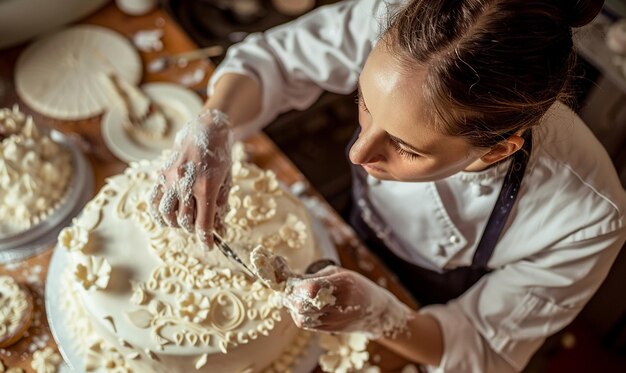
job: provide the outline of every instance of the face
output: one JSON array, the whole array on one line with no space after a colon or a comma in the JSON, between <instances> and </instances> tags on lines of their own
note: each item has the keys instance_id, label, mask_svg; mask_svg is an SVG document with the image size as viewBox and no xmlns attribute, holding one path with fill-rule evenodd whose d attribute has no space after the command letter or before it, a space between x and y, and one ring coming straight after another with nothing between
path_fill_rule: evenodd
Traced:
<instances>
[{"instance_id":1,"label":"face","mask_svg":"<svg viewBox=\"0 0 626 373\"><path fill-rule=\"evenodd\" d=\"M360 91L359 104L360 135L350 150L349 157L354 164L360 165L371 175L380 180L413 181L432 181L444 178L463 170L475 168L481 157L487 150L473 147L463 138L446 135L436 130L427 120L424 109L426 104L420 92L426 70L418 69L409 72L390 54L381 41L374 49L367 60L359 80Z\"/></svg>"}]
</instances>

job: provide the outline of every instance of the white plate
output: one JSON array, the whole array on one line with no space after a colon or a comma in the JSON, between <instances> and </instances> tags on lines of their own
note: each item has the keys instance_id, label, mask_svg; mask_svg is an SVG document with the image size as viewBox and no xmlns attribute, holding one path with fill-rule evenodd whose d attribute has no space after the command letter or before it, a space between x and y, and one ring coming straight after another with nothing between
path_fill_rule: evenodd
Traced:
<instances>
[{"instance_id":1,"label":"white plate","mask_svg":"<svg viewBox=\"0 0 626 373\"><path fill-rule=\"evenodd\" d=\"M21 53L15 68L15 87L18 94L27 105L40 113L52 118L66 120L77 120L87 118L102 113L110 104L115 94L106 76L115 74L134 84L139 84L142 74L142 64L139 54L130 41L119 33L104 27L92 25L77 25L60 31L36 41ZM32 9L36 13L42 10Z\"/></svg>"},{"instance_id":2,"label":"white plate","mask_svg":"<svg viewBox=\"0 0 626 373\"><path fill-rule=\"evenodd\" d=\"M45 292L45 308L50 329L60 352L68 366L67 370L75 372L82 372L74 367L84 367L83 357L79 352L73 337L66 327L65 315L61 306L62 302L64 285L62 280L64 271L68 271L69 260L68 253L64 250L57 247L53 253L48 270ZM310 373L317 367L318 361L323 351L318 342L318 337L314 335L311 340L306 350L299 359L297 365L292 368L293 373ZM318 219L311 216L312 228L316 236L318 246L324 258L332 259L339 263L339 257L330 237L323 225Z\"/></svg>"},{"instance_id":3,"label":"white plate","mask_svg":"<svg viewBox=\"0 0 626 373\"><path fill-rule=\"evenodd\" d=\"M104 115L102 121L102 135L107 146L117 157L126 162L137 161L143 159L151 160L159 156L163 150L171 148L176 132L189 120L196 116L200 111L203 105L202 99L193 91L174 83L148 83L141 86L142 90L157 104L162 108L170 126L165 138L148 142L130 137L122 125L126 119L124 108L117 106L111 107Z\"/></svg>"}]
</instances>

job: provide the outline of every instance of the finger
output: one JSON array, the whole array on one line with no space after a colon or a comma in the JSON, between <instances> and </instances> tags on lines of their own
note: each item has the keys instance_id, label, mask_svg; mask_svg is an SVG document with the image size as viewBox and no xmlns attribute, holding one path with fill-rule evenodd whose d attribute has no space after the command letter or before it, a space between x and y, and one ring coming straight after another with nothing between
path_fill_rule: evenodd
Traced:
<instances>
[{"instance_id":1,"label":"finger","mask_svg":"<svg viewBox=\"0 0 626 373\"><path fill-rule=\"evenodd\" d=\"M159 212L159 205L161 200L163 196L163 185L159 183L158 184L154 184L151 190L149 198L150 214L157 224L163 227L167 225Z\"/></svg>"},{"instance_id":2,"label":"finger","mask_svg":"<svg viewBox=\"0 0 626 373\"><path fill-rule=\"evenodd\" d=\"M180 226L190 233L194 232L196 205L195 198L192 197L185 202L181 203L178 210L177 221L179 226Z\"/></svg>"},{"instance_id":3,"label":"finger","mask_svg":"<svg viewBox=\"0 0 626 373\"><path fill-rule=\"evenodd\" d=\"M212 230L213 228L215 195L208 194L209 183L204 179L193 188L196 188L195 197L196 195L196 231L199 235L201 240L211 247L213 244Z\"/></svg>"},{"instance_id":4,"label":"finger","mask_svg":"<svg viewBox=\"0 0 626 373\"><path fill-rule=\"evenodd\" d=\"M230 190L229 180L227 180L225 184L220 187L216 200L216 211L214 219L214 229L221 234L223 234L225 230L224 218L228 212L230 207L228 203L229 192Z\"/></svg>"},{"instance_id":5,"label":"finger","mask_svg":"<svg viewBox=\"0 0 626 373\"><path fill-rule=\"evenodd\" d=\"M294 319L294 323L301 328L313 330L317 330L320 326L324 325L323 319L325 315L321 313L315 313L317 314L305 315L299 315Z\"/></svg>"},{"instance_id":6,"label":"finger","mask_svg":"<svg viewBox=\"0 0 626 373\"><path fill-rule=\"evenodd\" d=\"M293 294L300 297L303 299L312 299L316 297L320 289L324 286L321 280L317 279L313 279L305 278L306 279L301 279L293 289Z\"/></svg>"},{"instance_id":7,"label":"finger","mask_svg":"<svg viewBox=\"0 0 626 373\"><path fill-rule=\"evenodd\" d=\"M173 186L169 188L167 188L159 204L158 210L160 214L168 225L171 227L178 227L176 213L178 206L178 198L176 190Z\"/></svg>"}]
</instances>

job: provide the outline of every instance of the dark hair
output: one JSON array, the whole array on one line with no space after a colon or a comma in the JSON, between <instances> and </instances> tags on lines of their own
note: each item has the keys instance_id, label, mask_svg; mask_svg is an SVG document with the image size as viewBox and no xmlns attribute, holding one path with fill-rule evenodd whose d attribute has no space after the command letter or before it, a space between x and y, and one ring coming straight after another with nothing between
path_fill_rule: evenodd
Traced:
<instances>
[{"instance_id":1,"label":"dark hair","mask_svg":"<svg viewBox=\"0 0 626 373\"><path fill-rule=\"evenodd\" d=\"M394 13L382 39L406 68L422 67L427 69L423 92L432 121L447 134L465 137L473 146L490 147L518 131L536 125L554 101L568 98L568 88L575 57L572 39L572 29L590 22L602 8L603 0L411 0Z\"/></svg>"}]
</instances>

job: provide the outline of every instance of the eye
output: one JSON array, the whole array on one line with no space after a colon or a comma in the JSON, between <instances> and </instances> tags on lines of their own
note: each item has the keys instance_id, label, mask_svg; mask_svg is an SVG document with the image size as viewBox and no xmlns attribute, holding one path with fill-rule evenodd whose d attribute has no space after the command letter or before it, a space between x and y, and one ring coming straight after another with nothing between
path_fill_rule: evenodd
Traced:
<instances>
[{"instance_id":1,"label":"eye","mask_svg":"<svg viewBox=\"0 0 626 373\"><path fill-rule=\"evenodd\" d=\"M355 102L358 106L358 107L363 109L365 112L369 113L369 111L366 106L360 91L359 89L355 97Z\"/></svg>"},{"instance_id":2,"label":"eye","mask_svg":"<svg viewBox=\"0 0 626 373\"><path fill-rule=\"evenodd\" d=\"M395 149L398 154L403 158L410 160L415 160L421 157L420 155L410 152L407 151L402 148L400 144L395 141L391 139L389 139L390 142Z\"/></svg>"}]
</instances>

